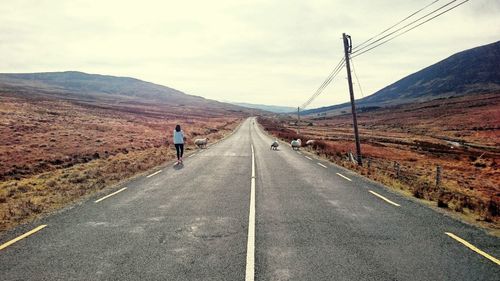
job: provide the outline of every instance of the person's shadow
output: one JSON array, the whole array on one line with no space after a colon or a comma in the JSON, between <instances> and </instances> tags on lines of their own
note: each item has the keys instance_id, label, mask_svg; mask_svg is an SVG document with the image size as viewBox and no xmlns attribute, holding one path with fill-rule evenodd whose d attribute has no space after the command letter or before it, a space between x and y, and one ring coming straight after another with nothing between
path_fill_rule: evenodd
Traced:
<instances>
[{"instance_id":1,"label":"person's shadow","mask_svg":"<svg viewBox=\"0 0 500 281\"><path fill-rule=\"evenodd\" d=\"M183 163L179 163L174 165L174 169L177 170L183 169L184 166Z\"/></svg>"}]
</instances>

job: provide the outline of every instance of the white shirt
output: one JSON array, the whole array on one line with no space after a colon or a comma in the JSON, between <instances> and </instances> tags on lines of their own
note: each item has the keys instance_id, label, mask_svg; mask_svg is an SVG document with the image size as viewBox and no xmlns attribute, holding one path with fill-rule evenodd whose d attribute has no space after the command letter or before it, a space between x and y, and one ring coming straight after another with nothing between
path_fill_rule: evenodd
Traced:
<instances>
[{"instance_id":1,"label":"white shirt","mask_svg":"<svg viewBox=\"0 0 500 281\"><path fill-rule=\"evenodd\" d=\"M173 137L174 144L183 144L184 142L184 134L182 130L178 132L174 130Z\"/></svg>"}]
</instances>

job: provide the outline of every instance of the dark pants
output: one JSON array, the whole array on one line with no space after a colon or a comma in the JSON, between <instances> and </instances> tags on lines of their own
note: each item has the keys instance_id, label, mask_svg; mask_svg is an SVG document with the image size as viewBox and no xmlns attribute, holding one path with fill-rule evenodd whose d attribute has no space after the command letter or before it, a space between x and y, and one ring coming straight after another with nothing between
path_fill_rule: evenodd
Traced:
<instances>
[{"instance_id":1,"label":"dark pants","mask_svg":"<svg viewBox=\"0 0 500 281\"><path fill-rule=\"evenodd\" d=\"M175 144L175 146L177 154L177 159L179 160L183 155L184 145L182 144Z\"/></svg>"}]
</instances>

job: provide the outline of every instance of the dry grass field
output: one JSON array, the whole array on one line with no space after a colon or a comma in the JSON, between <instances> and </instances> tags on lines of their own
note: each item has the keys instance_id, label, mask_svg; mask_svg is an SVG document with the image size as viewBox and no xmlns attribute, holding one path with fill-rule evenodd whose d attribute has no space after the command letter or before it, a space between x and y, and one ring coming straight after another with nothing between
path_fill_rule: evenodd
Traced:
<instances>
[{"instance_id":1,"label":"dry grass field","mask_svg":"<svg viewBox=\"0 0 500 281\"><path fill-rule=\"evenodd\" d=\"M208 137L210 142L217 141L231 132L245 116L244 112L233 111L230 115L227 110L209 109L198 106L173 106L157 104L142 104L135 102L109 103L69 100L38 95L28 95L0 89L0 232L62 207L69 203L175 158L175 150L171 142L172 132L176 124L180 124L187 136L187 152L194 149L193 140L199 137Z\"/></svg>"},{"instance_id":2,"label":"dry grass field","mask_svg":"<svg viewBox=\"0 0 500 281\"><path fill-rule=\"evenodd\" d=\"M435 202L439 206L464 214L469 219L475 220L498 230L500 226L500 92L488 94L474 95L434 100L430 102L367 110L358 114L358 118L364 163L363 167L359 167L348 160L347 154L355 151L351 113L332 117L311 116L301 120L299 135L294 117L260 118L260 122L267 131L289 142L292 138L300 138L304 141L311 139L318 140L314 146L306 148L339 164L357 171L365 176L421 198ZM441 167L442 175L440 183L436 184L437 165Z\"/></svg>"}]
</instances>

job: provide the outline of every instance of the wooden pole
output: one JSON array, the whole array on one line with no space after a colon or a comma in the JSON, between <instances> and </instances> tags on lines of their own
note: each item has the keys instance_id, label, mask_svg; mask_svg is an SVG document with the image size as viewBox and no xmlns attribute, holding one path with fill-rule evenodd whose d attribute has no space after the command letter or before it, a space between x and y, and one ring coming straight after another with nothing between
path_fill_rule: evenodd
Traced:
<instances>
[{"instance_id":1,"label":"wooden pole","mask_svg":"<svg viewBox=\"0 0 500 281\"><path fill-rule=\"evenodd\" d=\"M345 60L347 71L347 75L349 87L351 105L351 109L353 118L353 123L356 146L357 160L358 165L362 165L361 150L358 129L356 112L354 95L352 81L350 66L350 54L352 47L351 41L350 40L350 36L343 33L343 37L345 56Z\"/></svg>"}]
</instances>

